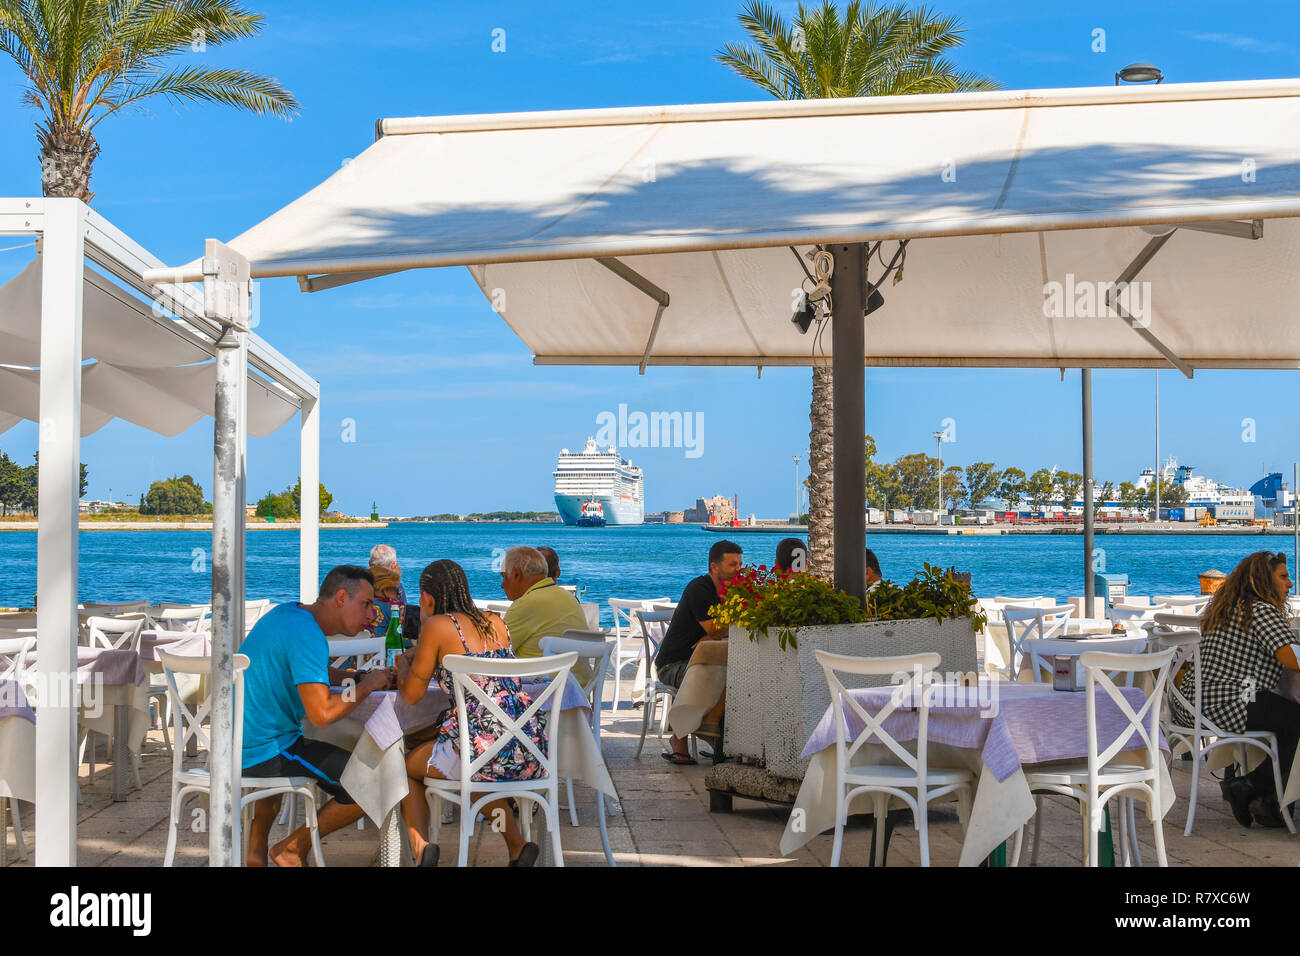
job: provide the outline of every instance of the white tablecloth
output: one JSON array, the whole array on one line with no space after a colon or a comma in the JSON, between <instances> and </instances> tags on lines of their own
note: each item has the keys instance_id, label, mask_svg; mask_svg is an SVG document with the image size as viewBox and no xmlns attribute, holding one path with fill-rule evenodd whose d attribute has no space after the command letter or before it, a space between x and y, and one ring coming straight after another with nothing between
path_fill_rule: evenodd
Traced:
<instances>
[{"instance_id":1,"label":"white tablecloth","mask_svg":"<svg viewBox=\"0 0 1300 956\"><path fill-rule=\"evenodd\" d=\"M955 706L931 707L929 765L970 769L977 777L975 796L960 859L961 866L976 866L1031 818L1036 808L1024 771L1039 769L1061 760L1078 760L1086 757L1086 727L1082 718L1085 701L1082 693L1054 692L1049 685L1001 681L995 709L986 690L981 698L968 687L969 701L961 700L959 691L948 696ZM815 749L780 844L781 853L788 855L835 824L835 746L819 739L830 726L830 710L810 742ZM916 715L899 710L886 721L886 730L901 741L915 740L915 726L909 738L903 723L910 719L915 725ZM1161 817L1172 807L1176 795L1163 760L1161 764ZM889 752L880 744L861 747L853 765L885 761ZM871 812L870 795L861 795L850 804L849 814ZM1108 699L1098 691L1098 713L1103 715ZM1125 696L1135 695L1134 706L1142 692L1132 688ZM1098 734L1105 739L1104 725Z\"/></svg>"}]
</instances>

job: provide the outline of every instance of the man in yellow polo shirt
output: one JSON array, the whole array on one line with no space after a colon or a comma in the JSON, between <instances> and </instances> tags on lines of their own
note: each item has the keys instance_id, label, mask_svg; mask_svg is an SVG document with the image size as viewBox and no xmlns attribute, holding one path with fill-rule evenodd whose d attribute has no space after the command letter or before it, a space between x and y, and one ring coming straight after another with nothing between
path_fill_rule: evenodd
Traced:
<instances>
[{"instance_id":1,"label":"man in yellow polo shirt","mask_svg":"<svg viewBox=\"0 0 1300 956\"><path fill-rule=\"evenodd\" d=\"M586 617L577 599L570 593L557 586L554 580L547 575L547 561L539 551L530 547L513 547L506 552L501 569L502 590L513 603L504 617L515 653L517 658L534 658L543 656L539 645L542 638L549 636L560 637L568 629L587 630ZM573 669L573 676L585 686L592 676L584 661L578 660Z\"/></svg>"}]
</instances>

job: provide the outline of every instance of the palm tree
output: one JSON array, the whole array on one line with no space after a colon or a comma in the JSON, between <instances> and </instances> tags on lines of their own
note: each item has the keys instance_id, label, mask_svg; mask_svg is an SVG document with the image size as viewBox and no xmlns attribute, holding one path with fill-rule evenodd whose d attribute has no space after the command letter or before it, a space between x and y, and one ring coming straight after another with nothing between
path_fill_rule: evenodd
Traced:
<instances>
[{"instance_id":1,"label":"palm tree","mask_svg":"<svg viewBox=\"0 0 1300 956\"><path fill-rule=\"evenodd\" d=\"M259 33L264 18L244 10L233 0L0 0L0 49L14 60L28 81L23 102L40 110L45 121L37 126L41 154L43 191L46 196L92 199L88 183L100 148L93 130L107 116L152 97L221 103L263 114L290 117L299 107L293 95L275 80L248 71L187 66L163 72L160 62L182 52L194 52Z\"/></svg>"},{"instance_id":2,"label":"palm tree","mask_svg":"<svg viewBox=\"0 0 1300 956\"><path fill-rule=\"evenodd\" d=\"M728 43L715 58L780 100L960 92L998 89L998 84L978 74L958 70L943 54L962 45L961 31L958 19L939 15L923 7L910 11L903 5L863 7L861 0L850 0L842 13L832 0L822 0L820 7L808 7L801 1L790 25L762 0L749 0L737 18L755 45ZM831 575L834 564L832 526L833 517L832 470L833 446L832 372L830 366L814 364L810 416L809 459L809 534L810 570L822 575Z\"/></svg>"}]
</instances>

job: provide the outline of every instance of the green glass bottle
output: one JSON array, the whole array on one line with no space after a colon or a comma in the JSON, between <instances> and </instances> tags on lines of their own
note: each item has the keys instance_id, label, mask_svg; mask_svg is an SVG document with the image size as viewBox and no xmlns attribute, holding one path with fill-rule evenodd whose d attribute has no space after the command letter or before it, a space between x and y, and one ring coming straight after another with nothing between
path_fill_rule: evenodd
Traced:
<instances>
[{"instance_id":1,"label":"green glass bottle","mask_svg":"<svg viewBox=\"0 0 1300 956\"><path fill-rule=\"evenodd\" d=\"M385 654L387 666L395 666L395 657L405 651L405 643L401 633L401 620L403 609L401 604L390 604L390 612L385 637Z\"/></svg>"}]
</instances>

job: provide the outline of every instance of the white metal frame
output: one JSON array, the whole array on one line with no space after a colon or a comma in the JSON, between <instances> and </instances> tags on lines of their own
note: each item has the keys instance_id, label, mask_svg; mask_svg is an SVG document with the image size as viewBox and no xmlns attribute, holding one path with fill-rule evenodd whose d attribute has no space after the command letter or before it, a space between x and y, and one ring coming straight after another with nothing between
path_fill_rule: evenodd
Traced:
<instances>
[{"instance_id":1,"label":"white metal frame","mask_svg":"<svg viewBox=\"0 0 1300 956\"><path fill-rule=\"evenodd\" d=\"M1036 639L1046 639L1063 632L1074 611L1074 605L1059 605L1052 607L1017 607L1008 605L1003 607L1002 616L1008 639L1008 655L1006 679L1017 680L1022 666L1024 656L1030 653L1029 644ZM1032 676L1036 679L1036 671Z\"/></svg>"},{"instance_id":2,"label":"white metal frame","mask_svg":"<svg viewBox=\"0 0 1300 956\"><path fill-rule=\"evenodd\" d=\"M63 198L0 198L0 235L36 237L41 256L40 488L37 575L40 598L37 673L48 684L76 671L82 338L83 291L89 260L147 300L161 301L177 320L158 314L145 302L138 303L141 316L215 354L221 327L220 317L210 317L202 296L188 286L164 283L156 288L144 280L147 270L162 268L164 263L79 200ZM76 863L77 749L77 710L69 701L55 702L43 707L37 730L36 763L37 801L42 809L36 823L37 864L73 867ZM281 397L302 409L303 516L301 537L300 592L313 599L317 588L318 519L316 510L318 463L318 384L253 333L246 333L247 347L239 349L237 372L251 365ZM242 496L236 514L213 516L237 525L241 555L221 577L229 581L229 600L243 604ZM233 427L240 440L238 487L243 495L242 408L237 421L213 423L216 434ZM215 825L211 830L214 843L223 838ZM228 639L232 649L243 633ZM135 297L124 294L117 297L126 303ZM103 287L107 282L97 277L90 280ZM214 547L214 572L219 557Z\"/></svg>"}]
</instances>

